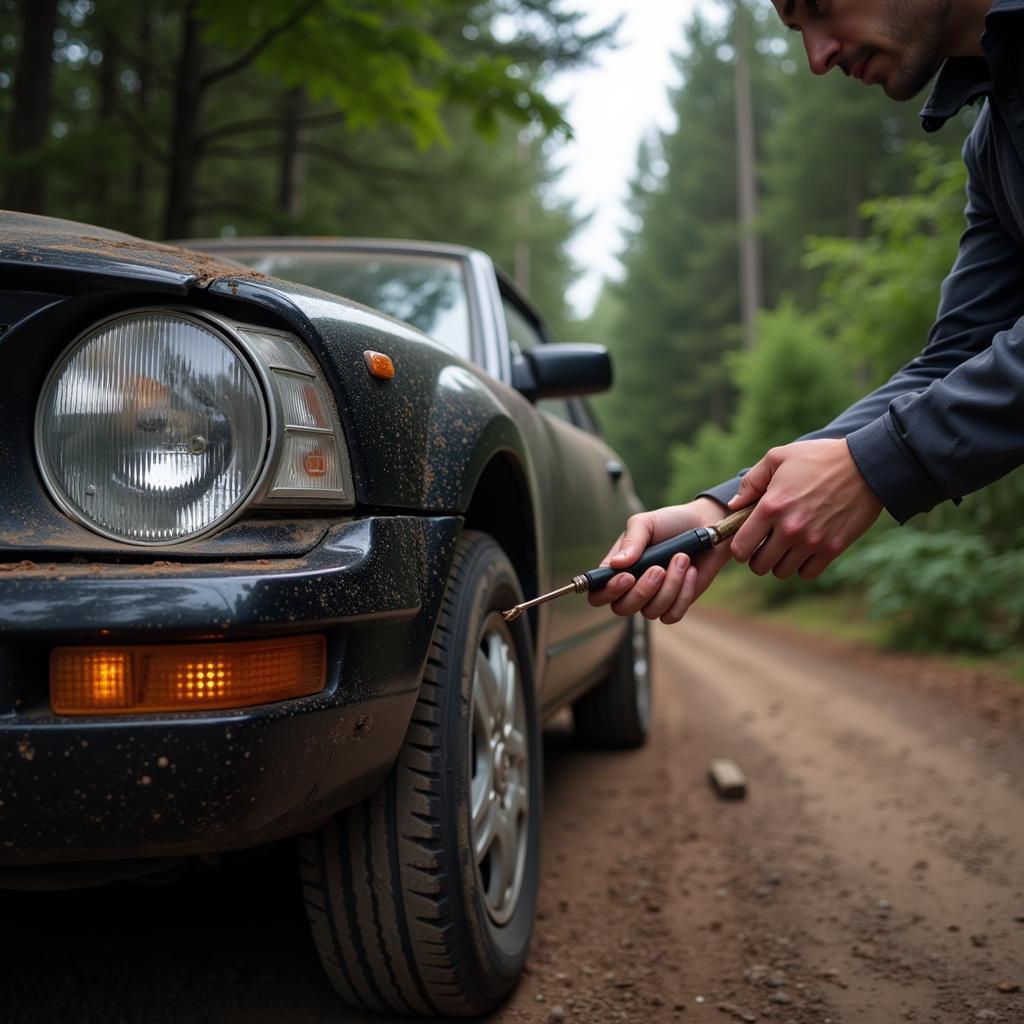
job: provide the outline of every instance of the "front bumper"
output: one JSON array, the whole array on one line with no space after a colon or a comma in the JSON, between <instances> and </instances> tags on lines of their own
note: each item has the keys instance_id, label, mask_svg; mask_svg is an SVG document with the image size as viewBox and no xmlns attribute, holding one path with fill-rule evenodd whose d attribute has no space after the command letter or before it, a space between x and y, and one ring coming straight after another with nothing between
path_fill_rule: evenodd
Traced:
<instances>
[{"instance_id":1,"label":"front bumper","mask_svg":"<svg viewBox=\"0 0 1024 1024\"><path fill-rule=\"evenodd\" d=\"M176 855L244 848L308 829L374 790L393 763L408 725L461 522L459 517L376 516L339 524L306 556L298 559L129 566L102 563L5 566L0 575L0 865L24 865L86 860ZM48 706L48 657L53 646L227 640L323 632L328 644L327 686L308 698L228 711L98 717L54 716Z\"/></svg>"}]
</instances>

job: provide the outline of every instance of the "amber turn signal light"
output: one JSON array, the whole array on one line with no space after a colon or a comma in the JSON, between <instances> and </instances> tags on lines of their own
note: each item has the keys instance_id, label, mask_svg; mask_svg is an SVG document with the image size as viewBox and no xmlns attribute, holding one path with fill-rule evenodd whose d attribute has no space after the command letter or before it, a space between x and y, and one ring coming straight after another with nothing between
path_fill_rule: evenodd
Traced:
<instances>
[{"instance_id":1,"label":"amber turn signal light","mask_svg":"<svg viewBox=\"0 0 1024 1024\"><path fill-rule=\"evenodd\" d=\"M218 709L256 705L315 694L324 688L326 675L326 643L322 634L269 640L203 644L108 647L70 647L53 649L50 660L50 701L53 712L66 715L117 714Z\"/></svg>"},{"instance_id":2,"label":"amber turn signal light","mask_svg":"<svg viewBox=\"0 0 1024 1024\"><path fill-rule=\"evenodd\" d=\"M388 380L394 377L395 373L395 367L391 358L385 354L367 349L364 354L371 375L379 379Z\"/></svg>"}]
</instances>

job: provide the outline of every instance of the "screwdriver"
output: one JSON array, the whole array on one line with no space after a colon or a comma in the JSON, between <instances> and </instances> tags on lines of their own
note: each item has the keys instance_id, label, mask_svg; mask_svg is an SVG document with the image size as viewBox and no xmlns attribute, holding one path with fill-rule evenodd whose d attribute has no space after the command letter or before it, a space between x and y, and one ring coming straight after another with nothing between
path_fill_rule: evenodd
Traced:
<instances>
[{"instance_id":1,"label":"screwdriver","mask_svg":"<svg viewBox=\"0 0 1024 1024\"><path fill-rule=\"evenodd\" d=\"M638 561L628 567L619 569L603 566L575 576L569 584L557 590L518 605L502 613L506 622L516 621L524 611L567 594L595 592L604 588L613 577L620 573L630 573L636 580L648 569L655 565L667 568L674 554L687 554L692 558L732 537L736 533L752 512L754 506L750 506L732 514L712 525L689 530L647 548Z\"/></svg>"}]
</instances>

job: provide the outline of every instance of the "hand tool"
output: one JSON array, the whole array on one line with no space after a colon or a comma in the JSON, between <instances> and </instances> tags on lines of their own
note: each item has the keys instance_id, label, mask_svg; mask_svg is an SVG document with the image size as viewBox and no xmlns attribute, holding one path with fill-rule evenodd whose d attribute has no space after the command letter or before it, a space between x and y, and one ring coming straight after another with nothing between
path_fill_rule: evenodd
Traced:
<instances>
[{"instance_id":1,"label":"hand tool","mask_svg":"<svg viewBox=\"0 0 1024 1024\"><path fill-rule=\"evenodd\" d=\"M622 572L629 573L637 579L648 569L656 565L666 568L674 555L680 553L693 557L732 537L739 529L749 516L755 506L749 506L711 525L686 531L647 548L639 560L625 568L600 567L573 577L571 582L564 587L529 601L519 604L503 613L504 621L513 622L526 610L570 593L583 593L600 591L616 575Z\"/></svg>"}]
</instances>

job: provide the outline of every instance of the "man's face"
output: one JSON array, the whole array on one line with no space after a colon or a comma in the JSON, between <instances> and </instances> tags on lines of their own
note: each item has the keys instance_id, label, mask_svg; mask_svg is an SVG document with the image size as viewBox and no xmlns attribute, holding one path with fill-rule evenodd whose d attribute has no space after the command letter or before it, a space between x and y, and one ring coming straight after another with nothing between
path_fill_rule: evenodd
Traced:
<instances>
[{"instance_id":1,"label":"man's face","mask_svg":"<svg viewBox=\"0 0 1024 1024\"><path fill-rule=\"evenodd\" d=\"M897 100L909 100L924 87L942 62L953 0L771 0L784 23L802 34L811 70L821 75L837 66L845 73L868 84L880 84L888 96Z\"/></svg>"}]
</instances>

